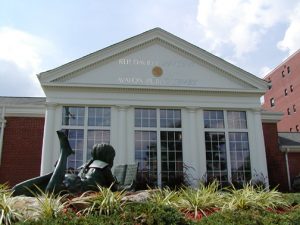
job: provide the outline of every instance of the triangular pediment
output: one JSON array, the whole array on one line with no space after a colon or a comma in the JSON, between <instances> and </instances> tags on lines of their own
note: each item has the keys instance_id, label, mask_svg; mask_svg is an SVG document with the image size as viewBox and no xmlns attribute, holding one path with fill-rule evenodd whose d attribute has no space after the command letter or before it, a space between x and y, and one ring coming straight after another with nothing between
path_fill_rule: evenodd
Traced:
<instances>
[{"instance_id":1,"label":"triangular pediment","mask_svg":"<svg viewBox=\"0 0 300 225\"><path fill-rule=\"evenodd\" d=\"M45 86L82 86L86 87L90 86L109 87L132 87L149 88L153 87L158 88L174 88L174 87L199 89L200 90L214 90L216 89L257 91L264 92L267 88L267 83L251 74L171 34L161 29L157 28L124 41L89 55L50 71L40 74L39 77L41 84Z\"/></svg>"}]
</instances>

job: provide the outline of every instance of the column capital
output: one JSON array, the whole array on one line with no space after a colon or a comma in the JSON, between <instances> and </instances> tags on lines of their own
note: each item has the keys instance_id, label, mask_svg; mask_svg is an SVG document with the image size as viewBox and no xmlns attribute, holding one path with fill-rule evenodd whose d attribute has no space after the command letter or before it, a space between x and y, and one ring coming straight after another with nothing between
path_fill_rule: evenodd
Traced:
<instances>
[{"instance_id":1,"label":"column capital","mask_svg":"<svg viewBox=\"0 0 300 225\"><path fill-rule=\"evenodd\" d=\"M119 111L123 111L127 110L130 106L131 105L124 105L126 104L122 105L124 104L118 104L120 105L116 105L116 107Z\"/></svg>"},{"instance_id":2,"label":"column capital","mask_svg":"<svg viewBox=\"0 0 300 225\"><path fill-rule=\"evenodd\" d=\"M199 108L200 107L189 106L188 107L184 107L188 110L189 113L195 113Z\"/></svg>"},{"instance_id":3,"label":"column capital","mask_svg":"<svg viewBox=\"0 0 300 225\"><path fill-rule=\"evenodd\" d=\"M58 105L58 103L50 102L46 102L46 104L45 104L47 109L53 109L57 107Z\"/></svg>"}]
</instances>

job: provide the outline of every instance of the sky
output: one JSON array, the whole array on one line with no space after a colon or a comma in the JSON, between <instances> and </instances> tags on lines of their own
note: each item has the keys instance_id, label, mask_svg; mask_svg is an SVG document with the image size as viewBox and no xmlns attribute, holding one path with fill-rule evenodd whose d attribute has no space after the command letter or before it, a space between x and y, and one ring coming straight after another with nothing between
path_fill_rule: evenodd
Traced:
<instances>
[{"instance_id":1,"label":"sky","mask_svg":"<svg viewBox=\"0 0 300 225\"><path fill-rule=\"evenodd\" d=\"M263 77L289 56L300 48L300 0L294 0L137 0L126 0L122 1L112 0L53 0L49 1L33 0L0 0L0 96L44 96L36 75L40 73L57 67L76 59L156 27L159 27L259 77Z\"/></svg>"}]
</instances>

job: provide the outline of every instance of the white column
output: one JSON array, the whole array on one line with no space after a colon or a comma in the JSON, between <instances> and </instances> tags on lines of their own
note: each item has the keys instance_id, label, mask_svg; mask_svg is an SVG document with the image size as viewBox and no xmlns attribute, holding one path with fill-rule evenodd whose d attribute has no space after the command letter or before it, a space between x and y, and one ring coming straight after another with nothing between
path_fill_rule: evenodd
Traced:
<instances>
[{"instance_id":1,"label":"white column","mask_svg":"<svg viewBox=\"0 0 300 225\"><path fill-rule=\"evenodd\" d=\"M188 132L189 133L184 136L188 138L188 145L185 147L189 147L186 149L184 149L184 151L188 151L188 154L185 154L185 155L187 159L187 168L189 168L186 175L190 175L189 180L194 187L195 184L196 186L199 179L200 162L200 158L199 149L197 142L199 131L198 133L197 127L196 108L192 107L188 107L190 108L187 108L188 116L188 122L189 130L188 128Z\"/></svg>"},{"instance_id":2,"label":"white column","mask_svg":"<svg viewBox=\"0 0 300 225\"><path fill-rule=\"evenodd\" d=\"M253 116L254 117L250 117L248 112L248 114L249 122L248 120L249 128L250 144L251 163L252 171L252 175L260 175L262 174L267 187L269 183L268 178L267 164L265 147L261 116L261 112L262 111L254 109L252 114Z\"/></svg>"},{"instance_id":3,"label":"white column","mask_svg":"<svg viewBox=\"0 0 300 225\"><path fill-rule=\"evenodd\" d=\"M197 133L196 132L197 136L198 155L198 179L204 181L202 180L206 178L207 169L206 164L206 152L205 139L204 126L203 111L201 108L199 111L198 109L196 115Z\"/></svg>"},{"instance_id":4,"label":"white column","mask_svg":"<svg viewBox=\"0 0 300 225\"><path fill-rule=\"evenodd\" d=\"M124 164L128 163L128 158L127 139L127 112L128 106L126 105L118 105L117 107L118 117L117 115L117 120L118 122L116 127L117 129L117 139L116 153L117 151L116 155L115 164Z\"/></svg>"},{"instance_id":5,"label":"white column","mask_svg":"<svg viewBox=\"0 0 300 225\"><path fill-rule=\"evenodd\" d=\"M44 175L52 171L53 169L53 143L55 132L54 126L55 122L55 110L57 105L52 103L47 103L46 107L45 122L44 129L43 144L41 162L41 166L40 175Z\"/></svg>"}]
</instances>

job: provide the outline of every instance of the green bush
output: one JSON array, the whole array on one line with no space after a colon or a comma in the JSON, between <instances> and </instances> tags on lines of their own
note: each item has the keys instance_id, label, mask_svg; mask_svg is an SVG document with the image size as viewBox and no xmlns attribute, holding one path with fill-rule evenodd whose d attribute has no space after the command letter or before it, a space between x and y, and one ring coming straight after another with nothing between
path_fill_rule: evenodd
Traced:
<instances>
[{"instance_id":1,"label":"green bush","mask_svg":"<svg viewBox=\"0 0 300 225\"><path fill-rule=\"evenodd\" d=\"M149 203L132 203L124 206L124 210L121 214L120 212L107 215L90 215L77 217L74 213L70 212L65 214L61 214L55 218L48 218L40 219L36 221L26 221L21 223L17 223L17 225L41 225L39 224L48 225L87 225L100 224L123 225L133 225L131 224L150 225L158 224L161 225L187 225L191 223L185 221L182 215L176 209L169 207L165 206L157 207L156 205Z\"/></svg>"},{"instance_id":2,"label":"green bush","mask_svg":"<svg viewBox=\"0 0 300 225\"><path fill-rule=\"evenodd\" d=\"M294 206L296 205L300 205L300 193L286 193L282 195L284 196L284 197L289 203L289 204Z\"/></svg>"},{"instance_id":3,"label":"green bush","mask_svg":"<svg viewBox=\"0 0 300 225\"><path fill-rule=\"evenodd\" d=\"M214 225L218 224L227 225L277 225L275 224L282 225L296 225L300 224L300 208L298 207L288 212L282 213L278 213L271 211L262 210L254 209L247 210L227 211L216 213L208 217L202 219L201 221L195 222L195 224L200 225Z\"/></svg>"}]
</instances>

